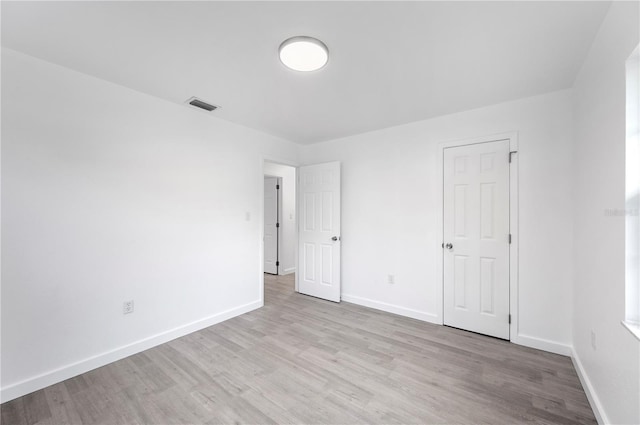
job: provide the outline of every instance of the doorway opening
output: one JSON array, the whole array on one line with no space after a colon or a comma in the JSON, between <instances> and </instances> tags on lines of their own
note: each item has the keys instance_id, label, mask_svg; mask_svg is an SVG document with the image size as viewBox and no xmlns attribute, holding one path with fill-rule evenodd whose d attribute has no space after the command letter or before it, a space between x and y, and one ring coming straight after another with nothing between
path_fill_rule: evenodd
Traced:
<instances>
[{"instance_id":1,"label":"doorway opening","mask_svg":"<svg viewBox=\"0 0 640 425\"><path fill-rule=\"evenodd\" d=\"M296 254L297 244L296 193L297 171L295 167L265 160L263 164L264 194L263 225L263 279L265 302L266 304L271 296L295 291Z\"/></svg>"}]
</instances>

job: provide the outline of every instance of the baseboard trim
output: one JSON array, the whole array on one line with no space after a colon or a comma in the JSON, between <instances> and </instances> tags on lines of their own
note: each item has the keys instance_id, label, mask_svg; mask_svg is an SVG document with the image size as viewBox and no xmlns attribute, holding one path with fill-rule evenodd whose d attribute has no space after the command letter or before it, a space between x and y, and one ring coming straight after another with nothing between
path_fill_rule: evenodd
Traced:
<instances>
[{"instance_id":1,"label":"baseboard trim","mask_svg":"<svg viewBox=\"0 0 640 425\"><path fill-rule=\"evenodd\" d=\"M83 360L76 362L5 387L0 390L0 402L6 402L89 371L178 338L256 309L263 306L263 302L258 300L187 324L140 340L135 342Z\"/></svg>"},{"instance_id":2,"label":"baseboard trim","mask_svg":"<svg viewBox=\"0 0 640 425\"><path fill-rule=\"evenodd\" d=\"M592 385L576 351L573 347L571 350L571 357L573 364L594 414L599 425L611 424L602 405Z\"/></svg>"},{"instance_id":3,"label":"baseboard trim","mask_svg":"<svg viewBox=\"0 0 640 425\"><path fill-rule=\"evenodd\" d=\"M283 270L282 275L286 275L290 274L295 273L296 269L295 267L291 267L293 268L288 268Z\"/></svg>"},{"instance_id":4,"label":"baseboard trim","mask_svg":"<svg viewBox=\"0 0 640 425\"><path fill-rule=\"evenodd\" d=\"M341 300L347 302L387 312L436 324L441 324L440 318L435 314L416 310L378 301L352 295L348 294L341 294Z\"/></svg>"},{"instance_id":5,"label":"baseboard trim","mask_svg":"<svg viewBox=\"0 0 640 425\"><path fill-rule=\"evenodd\" d=\"M572 346L568 345L545 339L519 334L511 337L511 342L520 345L545 351L566 356L571 356L572 350Z\"/></svg>"}]
</instances>

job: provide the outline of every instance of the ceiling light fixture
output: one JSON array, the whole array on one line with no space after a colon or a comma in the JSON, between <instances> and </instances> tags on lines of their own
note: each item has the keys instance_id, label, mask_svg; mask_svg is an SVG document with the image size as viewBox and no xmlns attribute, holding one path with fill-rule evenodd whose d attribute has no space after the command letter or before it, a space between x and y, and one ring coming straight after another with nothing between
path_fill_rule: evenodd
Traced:
<instances>
[{"instance_id":1,"label":"ceiling light fixture","mask_svg":"<svg viewBox=\"0 0 640 425\"><path fill-rule=\"evenodd\" d=\"M282 63L289 68L298 71L306 72L318 70L325 66L328 61L328 48L324 43L317 39L306 36L296 36L286 40L279 46L279 56Z\"/></svg>"}]
</instances>

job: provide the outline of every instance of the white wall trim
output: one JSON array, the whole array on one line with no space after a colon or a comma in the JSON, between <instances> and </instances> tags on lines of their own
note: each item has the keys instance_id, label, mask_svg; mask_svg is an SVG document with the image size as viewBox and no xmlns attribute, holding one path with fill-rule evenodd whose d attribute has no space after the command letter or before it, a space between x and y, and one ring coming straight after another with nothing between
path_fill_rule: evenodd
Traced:
<instances>
[{"instance_id":1,"label":"white wall trim","mask_svg":"<svg viewBox=\"0 0 640 425\"><path fill-rule=\"evenodd\" d=\"M519 297L518 293L519 233L518 221L519 213L518 190L518 154L514 154L510 168L510 210L509 214L510 220L510 232L512 236L512 241L509 252L510 272L510 313L512 317L510 328L510 338L513 342L514 335L518 335L518 306ZM438 153L435 166L438 171L437 177L438 181L437 187L438 195L442 207L443 198L444 170L443 165L444 149L448 148L504 140L509 140L509 150L518 152L518 135L516 131L508 132L468 139L452 140L438 143ZM444 294L443 261L444 255L443 250L439 249L436 263L435 274L436 281L442 283L437 286L438 290L436 296L439 300L437 316L440 324L444 324ZM436 217L436 227L442 240L443 228L443 208L439 208ZM443 240L433 242L440 245Z\"/></svg>"},{"instance_id":2,"label":"white wall trim","mask_svg":"<svg viewBox=\"0 0 640 425\"><path fill-rule=\"evenodd\" d=\"M291 267L291 268L284 269L281 275L286 275L290 274L295 273L296 269L295 267Z\"/></svg>"},{"instance_id":3,"label":"white wall trim","mask_svg":"<svg viewBox=\"0 0 640 425\"><path fill-rule=\"evenodd\" d=\"M435 324L441 324L437 314L411 309L404 307L356 296L342 293L341 296L341 300L347 302L375 309L391 313L424 321Z\"/></svg>"},{"instance_id":4,"label":"white wall trim","mask_svg":"<svg viewBox=\"0 0 640 425\"><path fill-rule=\"evenodd\" d=\"M572 345L563 344L558 342L526 335L511 335L511 341L512 343L561 355L567 356L571 356L572 350Z\"/></svg>"},{"instance_id":5,"label":"white wall trim","mask_svg":"<svg viewBox=\"0 0 640 425\"><path fill-rule=\"evenodd\" d=\"M260 299L187 324L143 339L132 343L50 371L4 387L0 391L0 402L3 403L92 370L175 339L262 307L263 303Z\"/></svg>"},{"instance_id":6,"label":"white wall trim","mask_svg":"<svg viewBox=\"0 0 640 425\"><path fill-rule=\"evenodd\" d=\"M575 369L597 421L601 425L610 424L610 422L590 380L583 366L575 349L572 346L571 351L571 358Z\"/></svg>"}]
</instances>

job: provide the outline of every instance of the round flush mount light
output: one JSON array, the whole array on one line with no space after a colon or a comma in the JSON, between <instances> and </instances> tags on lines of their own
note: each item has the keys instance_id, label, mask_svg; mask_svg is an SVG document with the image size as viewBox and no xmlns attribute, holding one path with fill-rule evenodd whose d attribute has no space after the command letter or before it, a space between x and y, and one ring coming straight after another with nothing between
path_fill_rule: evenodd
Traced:
<instances>
[{"instance_id":1,"label":"round flush mount light","mask_svg":"<svg viewBox=\"0 0 640 425\"><path fill-rule=\"evenodd\" d=\"M328 48L324 43L317 39L306 36L296 36L286 40L280 45L279 52L279 56L282 63L289 68L293 70L305 72L314 71L324 67L328 60Z\"/></svg>"}]
</instances>

